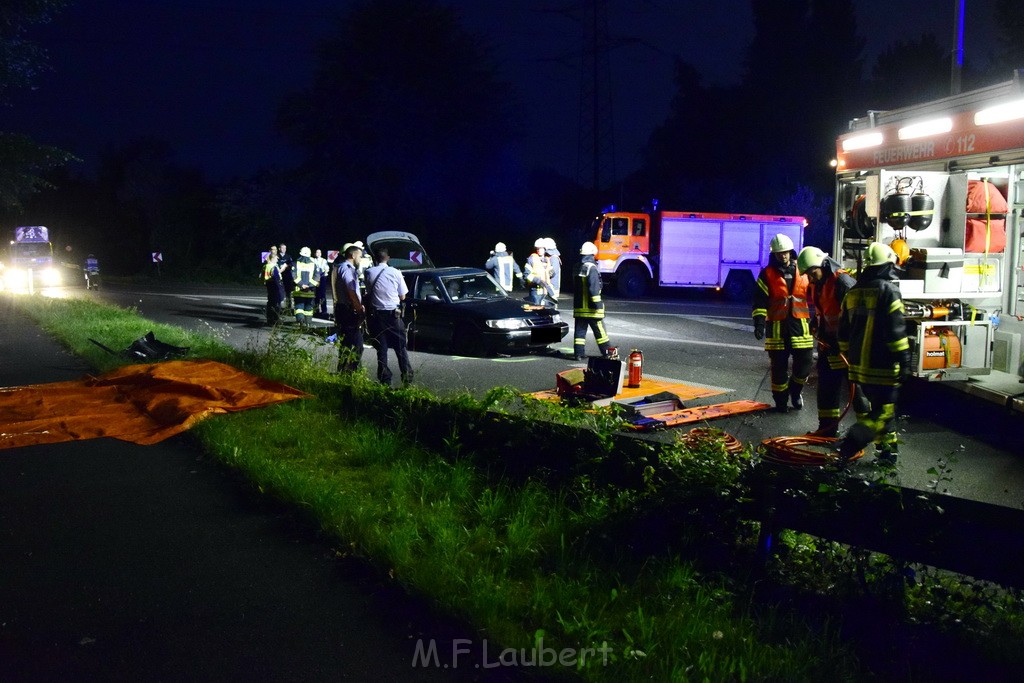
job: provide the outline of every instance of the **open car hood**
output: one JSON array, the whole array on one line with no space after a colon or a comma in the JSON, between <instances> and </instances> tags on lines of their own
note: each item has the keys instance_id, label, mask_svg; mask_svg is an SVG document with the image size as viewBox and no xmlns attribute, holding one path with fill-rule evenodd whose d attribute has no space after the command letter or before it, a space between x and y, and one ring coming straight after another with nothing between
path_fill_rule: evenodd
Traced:
<instances>
[{"instance_id":1,"label":"open car hood","mask_svg":"<svg viewBox=\"0 0 1024 683\"><path fill-rule=\"evenodd\" d=\"M402 231L381 231L367 235L366 244L372 259L378 248L383 247L387 248L390 256L389 265L400 270L405 270L427 268L433 268L434 264L426 253L416 235Z\"/></svg>"}]
</instances>

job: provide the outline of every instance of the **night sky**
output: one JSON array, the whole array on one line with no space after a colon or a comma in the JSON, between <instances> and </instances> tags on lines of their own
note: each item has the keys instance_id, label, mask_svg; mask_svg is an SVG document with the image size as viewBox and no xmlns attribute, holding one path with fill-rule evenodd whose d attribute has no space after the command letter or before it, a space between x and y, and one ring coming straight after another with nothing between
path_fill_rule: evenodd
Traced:
<instances>
[{"instance_id":1,"label":"night sky","mask_svg":"<svg viewBox=\"0 0 1024 683\"><path fill-rule=\"evenodd\" d=\"M52 71L40 78L34 91L13 93L13 107L2 113L0 129L30 133L37 141L73 151L90 168L102 147L140 136L155 136L170 142L179 163L201 167L211 180L223 181L271 166L286 166L297 159L272 127L277 107L286 93L307 86L314 68L313 46L327 33L344 2L323 0L76 0L51 25L34 28L30 37L48 49ZM631 40L612 54L616 154L619 176L636 167L638 151L655 125L665 118L673 92L671 59L677 54L700 69L707 84L727 84L739 80L744 50L754 33L748 0L718 0L714 3L661 0L609 0L609 20L611 37ZM523 155L530 165L551 167L569 177L575 177L582 35L576 25L548 9L566 5L566 0L449 0L463 18L465 27L492 47L503 76L511 85L527 116ZM888 0L857 0L859 33L868 39L868 61L895 38L913 39L929 31L952 50L954 0L918 0L893 4ZM992 22L992 0L967 0L966 59L987 64Z\"/></svg>"}]
</instances>

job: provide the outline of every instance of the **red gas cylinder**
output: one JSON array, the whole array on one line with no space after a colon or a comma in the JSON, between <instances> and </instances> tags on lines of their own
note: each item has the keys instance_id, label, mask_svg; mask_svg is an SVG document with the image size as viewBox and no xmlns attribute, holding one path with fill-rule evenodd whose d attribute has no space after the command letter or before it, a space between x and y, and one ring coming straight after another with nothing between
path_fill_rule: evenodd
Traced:
<instances>
[{"instance_id":1,"label":"red gas cylinder","mask_svg":"<svg viewBox=\"0 0 1024 683\"><path fill-rule=\"evenodd\" d=\"M643 353L637 349L633 349L628 357L628 379L627 386L631 388L638 388L641 384L643 368Z\"/></svg>"}]
</instances>

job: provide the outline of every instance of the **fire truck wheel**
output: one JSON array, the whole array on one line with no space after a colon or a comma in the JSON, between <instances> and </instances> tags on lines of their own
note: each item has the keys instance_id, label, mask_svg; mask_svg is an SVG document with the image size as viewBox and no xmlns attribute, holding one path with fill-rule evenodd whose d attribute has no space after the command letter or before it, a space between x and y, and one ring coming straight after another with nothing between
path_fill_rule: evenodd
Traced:
<instances>
[{"instance_id":1,"label":"fire truck wheel","mask_svg":"<svg viewBox=\"0 0 1024 683\"><path fill-rule=\"evenodd\" d=\"M640 298L646 293L649 283L649 277L643 267L638 264L632 263L625 263L616 275L616 287L619 294L624 297L629 298Z\"/></svg>"},{"instance_id":2,"label":"fire truck wheel","mask_svg":"<svg viewBox=\"0 0 1024 683\"><path fill-rule=\"evenodd\" d=\"M743 270L732 270L728 275L723 288L727 296L731 301L744 302L749 302L753 294L754 282L753 276L749 271Z\"/></svg>"}]
</instances>

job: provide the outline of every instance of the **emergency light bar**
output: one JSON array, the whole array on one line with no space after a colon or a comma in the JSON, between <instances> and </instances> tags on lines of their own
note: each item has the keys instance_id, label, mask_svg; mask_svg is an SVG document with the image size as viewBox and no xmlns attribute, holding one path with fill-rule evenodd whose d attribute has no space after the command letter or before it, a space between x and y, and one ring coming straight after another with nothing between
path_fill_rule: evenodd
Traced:
<instances>
[{"instance_id":1,"label":"emergency light bar","mask_svg":"<svg viewBox=\"0 0 1024 683\"><path fill-rule=\"evenodd\" d=\"M974 123L979 126L997 123L1024 118L1024 99L1001 104L986 108L979 111L974 115Z\"/></svg>"},{"instance_id":2,"label":"emergency light bar","mask_svg":"<svg viewBox=\"0 0 1024 683\"><path fill-rule=\"evenodd\" d=\"M844 151L851 151L881 145L883 141L883 136L881 132L871 132L849 138L842 141L842 146Z\"/></svg>"},{"instance_id":3,"label":"emergency light bar","mask_svg":"<svg viewBox=\"0 0 1024 683\"><path fill-rule=\"evenodd\" d=\"M946 133L952 130L953 122L950 117L942 117L942 118L923 121L911 124L898 129L897 135L900 140L906 140Z\"/></svg>"}]
</instances>

